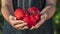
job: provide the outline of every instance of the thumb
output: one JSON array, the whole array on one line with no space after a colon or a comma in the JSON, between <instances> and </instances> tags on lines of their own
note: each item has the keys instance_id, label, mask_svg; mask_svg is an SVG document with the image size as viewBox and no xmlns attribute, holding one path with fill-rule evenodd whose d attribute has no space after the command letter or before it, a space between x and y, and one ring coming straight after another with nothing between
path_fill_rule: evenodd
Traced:
<instances>
[{"instance_id":1,"label":"thumb","mask_svg":"<svg viewBox=\"0 0 60 34\"><path fill-rule=\"evenodd\" d=\"M16 20L16 17L15 17L11 15L8 17L12 20Z\"/></svg>"},{"instance_id":2,"label":"thumb","mask_svg":"<svg viewBox=\"0 0 60 34\"><path fill-rule=\"evenodd\" d=\"M16 17L13 16L13 20L16 20Z\"/></svg>"},{"instance_id":3,"label":"thumb","mask_svg":"<svg viewBox=\"0 0 60 34\"><path fill-rule=\"evenodd\" d=\"M41 19L46 19L47 18L47 14L45 12L42 16L41 14Z\"/></svg>"}]
</instances>

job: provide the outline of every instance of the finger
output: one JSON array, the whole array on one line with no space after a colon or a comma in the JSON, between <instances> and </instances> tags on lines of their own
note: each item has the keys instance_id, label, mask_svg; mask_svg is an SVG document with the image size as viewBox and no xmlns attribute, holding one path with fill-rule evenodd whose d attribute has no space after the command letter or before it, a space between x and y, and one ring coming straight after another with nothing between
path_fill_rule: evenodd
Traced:
<instances>
[{"instance_id":1,"label":"finger","mask_svg":"<svg viewBox=\"0 0 60 34\"><path fill-rule=\"evenodd\" d=\"M24 30L21 28L15 28L18 30Z\"/></svg>"},{"instance_id":2,"label":"finger","mask_svg":"<svg viewBox=\"0 0 60 34\"><path fill-rule=\"evenodd\" d=\"M41 26L36 24L35 27L35 29L37 29Z\"/></svg>"},{"instance_id":3,"label":"finger","mask_svg":"<svg viewBox=\"0 0 60 34\"><path fill-rule=\"evenodd\" d=\"M28 26L26 26L22 28L23 30L28 29Z\"/></svg>"},{"instance_id":4,"label":"finger","mask_svg":"<svg viewBox=\"0 0 60 34\"><path fill-rule=\"evenodd\" d=\"M14 24L15 25L24 23L24 21L20 20L15 20L17 21L12 21Z\"/></svg>"},{"instance_id":5,"label":"finger","mask_svg":"<svg viewBox=\"0 0 60 34\"><path fill-rule=\"evenodd\" d=\"M21 20L14 20L16 21L11 21L15 23L15 22L19 22L20 23L25 21Z\"/></svg>"},{"instance_id":6,"label":"finger","mask_svg":"<svg viewBox=\"0 0 60 34\"><path fill-rule=\"evenodd\" d=\"M12 22L25 22L22 20L16 20L16 17L10 15L9 18Z\"/></svg>"},{"instance_id":7,"label":"finger","mask_svg":"<svg viewBox=\"0 0 60 34\"><path fill-rule=\"evenodd\" d=\"M19 30L24 30L29 28L26 26L22 28L19 28Z\"/></svg>"},{"instance_id":8,"label":"finger","mask_svg":"<svg viewBox=\"0 0 60 34\"><path fill-rule=\"evenodd\" d=\"M16 17L13 17L13 20L16 20Z\"/></svg>"},{"instance_id":9,"label":"finger","mask_svg":"<svg viewBox=\"0 0 60 34\"><path fill-rule=\"evenodd\" d=\"M44 19L45 16L43 14L41 17L41 20Z\"/></svg>"},{"instance_id":10,"label":"finger","mask_svg":"<svg viewBox=\"0 0 60 34\"><path fill-rule=\"evenodd\" d=\"M33 26L29 29L32 30L36 27Z\"/></svg>"},{"instance_id":11,"label":"finger","mask_svg":"<svg viewBox=\"0 0 60 34\"><path fill-rule=\"evenodd\" d=\"M45 12L44 15L41 15L41 19L46 19L47 18L47 14Z\"/></svg>"},{"instance_id":12,"label":"finger","mask_svg":"<svg viewBox=\"0 0 60 34\"><path fill-rule=\"evenodd\" d=\"M16 20L16 17L10 15L9 18L9 19L14 20Z\"/></svg>"},{"instance_id":13,"label":"finger","mask_svg":"<svg viewBox=\"0 0 60 34\"><path fill-rule=\"evenodd\" d=\"M47 19L47 16L49 16L45 13L44 17L45 15L45 19Z\"/></svg>"},{"instance_id":14,"label":"finger","mask_svg":"<svg viewBox=\"0 0 60 34\"><path fill-rule=\"evenodd\" d=\"M17 28L21 28L27 25L27 23L22 23L24 24L18 24L14 26Z\"/></svg>"}]
</instances>

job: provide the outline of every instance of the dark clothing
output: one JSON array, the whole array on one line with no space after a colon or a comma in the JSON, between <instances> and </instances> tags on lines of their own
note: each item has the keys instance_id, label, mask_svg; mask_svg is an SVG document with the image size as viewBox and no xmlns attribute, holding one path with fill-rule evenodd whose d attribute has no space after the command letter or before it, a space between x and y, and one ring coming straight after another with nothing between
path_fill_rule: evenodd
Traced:
<instances>
[{"instance_id":1,"label":"dark clothing","mask_svg":"<svg viewBox=\"0 0 60 34\"><path fill-rule=\"evenodd\" d=\"M36 7L40 9L41 11L44 7L46 2L45 0L31 0L31 7L35 6ZM23 1L24 0L18 0L20 1L14 0L13 1L13 6L15 10L17 7L23 8ZM28 9L29 5L29 0L25 0L24 5L25 7L24 8L27 9ZM18 3L18 2L19 2L20 3ZM19 4L19 7L18 5Z\"/></svg>"},{"instance_id":2,"label":"dark clothing","mask_svg":"<svg viewBox=\"0 0 60 34\"><path fill-rule=\"evenodd\" d=\"M30 29L26 30L19 30L15 29L6 21L4 21L3 32L3 34L53 34L53 28L51 19L47 20L43 25L42 23L41 27L35 30L28 30ZM45 5L45 3L47 1L43 0L31 0L31 7L34 6L38 7L41 11L44 7ZM17 0L13 0L13 4L14 10L18 7L22 8L23 10L22 5L23 7L22 3L23 4L22 0L18 0L21 2L17 3ZM25 0L25 7L24 7L26 11L28 8L28 4L29 6L28 0ZM19 4L19 6L16 5Z\"/></svg>"},{"instance_id":3,"label":"dark clothing","mask_svg":"<svg viewBox=\"0 0 60 34\"><path fill-rule=\"evenodd\" d=\"M53 33L53 29L52 25L51 20L49 20L45 22L39 29L30 31L31 30L19 30L15 29L6 21L4 21L3 34L55 34Z\"/></svg>"}]
</instances>

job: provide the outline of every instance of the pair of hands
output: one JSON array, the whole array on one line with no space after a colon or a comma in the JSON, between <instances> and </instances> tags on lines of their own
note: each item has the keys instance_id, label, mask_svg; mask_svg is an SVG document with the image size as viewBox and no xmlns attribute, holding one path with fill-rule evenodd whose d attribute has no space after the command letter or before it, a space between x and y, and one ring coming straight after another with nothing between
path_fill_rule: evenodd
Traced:
<instances>
[{"instance_id":1,"label":"pair of hands","mask_svg":"<svg viewBox=\"0 0 60 34\"><path fill-rule=\"evenodd\" d=\"M9 22L11 25L13 27L19 30L22 30L29 29L27 25L27 23L26 23L22 20L16 20L16 18L15 17L10 15L9 18ZM45 14L41 15L41 20L38 22L40 23L38 23L34 26L31 27L30 30L37 29L42 25L47 18L47 14L43 13Z\"/></svg>"}]
</instances>

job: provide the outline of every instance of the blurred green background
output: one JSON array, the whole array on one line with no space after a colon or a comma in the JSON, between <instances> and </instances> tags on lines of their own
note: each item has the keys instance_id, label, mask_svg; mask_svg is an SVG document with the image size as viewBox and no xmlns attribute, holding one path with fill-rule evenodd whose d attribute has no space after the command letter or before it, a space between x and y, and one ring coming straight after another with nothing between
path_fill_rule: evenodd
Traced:
<instances>
[{"instance_id":1,"label":"blurred green background","mask_svg":"<svg viewBox=\"0 0 60 34\"><path fill-rule=\"evenodd\" d=\"M57 0L56 8L56 12L54 16L53 17L52 21L54 28L54 34L60 34L60 26L59 28L60 24L60 0ZM0 13L0 34L2 34L2 30L3 22L3 18L1 14L1 11ZM1 0L0 1L0 11L1 9Z\"/></svg>"}]
</instances>

